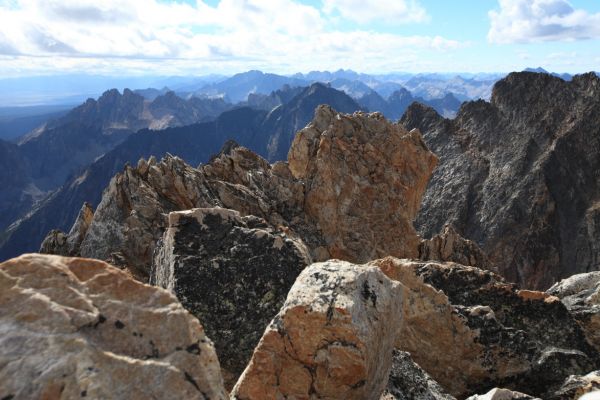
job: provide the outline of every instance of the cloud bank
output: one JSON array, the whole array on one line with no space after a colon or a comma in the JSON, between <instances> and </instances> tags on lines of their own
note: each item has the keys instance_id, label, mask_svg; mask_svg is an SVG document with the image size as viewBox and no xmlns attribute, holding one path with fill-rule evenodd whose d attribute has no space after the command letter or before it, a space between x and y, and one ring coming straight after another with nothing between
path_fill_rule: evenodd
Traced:
<instances>
[{"instance_id":1,"label":"cloud bank","mask_svg":"<svg viewBox=\"0 0 600 400\"><path fill-rule=\"evenodd\" d=\"M523 43L549 41L570 41L600 38L600 13L592 14L580 9L576 9L566 0L499 0L500 10L493 10L489 12L491 25L488 35L488 40L493 43L507 44L514 43Z\"/></svg>"},{"instance_id":2,"label":"cloud bank","mask_svg":"<svg viewBox=\"0 0 600 400\"><path fill-rule=\"evenodd\" d=\"M440 52L461 47L464 43L438 36L406 36L360 29L336 30L334 20L366 22L382 18L391 23L423 22L427 17L425 10L414 0L379 1L323 0L322 7L310 6L294 0L222 0L214 7L200 0L195 3L169 2L162 0L105 0L101 2L93 0L0 0L0 70L36 68L42 70L54 63L70 70L97 68L101 72L111 66L142 72L154 67L165 73L181 71L221 70L225 72L251 68L258 68L296 71L318 67L323 69L343 65L347 68L366 69L385 69L403 67L422 51Z\"/></svg>"}]
</instances>

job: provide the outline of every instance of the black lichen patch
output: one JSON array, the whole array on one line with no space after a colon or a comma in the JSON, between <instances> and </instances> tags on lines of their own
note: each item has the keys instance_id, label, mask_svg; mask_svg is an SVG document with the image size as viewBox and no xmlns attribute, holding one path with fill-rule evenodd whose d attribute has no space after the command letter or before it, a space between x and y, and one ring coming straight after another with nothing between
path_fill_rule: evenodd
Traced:
<instances>
[{"instance_id":1,"label":"black lichen patch","mask_svg":"<svg viewBox=\"0 0 600 400\"><path fill-rule=\"evenodd\" d=\"M266 226L256 230L252 227L261 226L255 217L227 218L218 213L207 213L199 223L195 217L187 216L180 218L172 252L176 258L174 276L176 282L175 293L185 307L202 321L207 335L214 341L216 350L224 368L235 374L241 373L246 366L262 334L281 307L293 283L306 264L302 251L291 241L280 237Z\"/></svg>"},{"instance_id":2,"label":"black lichen patch","mask_svg":"<svg viewBox=\"0 0 600 400\"><path fill-rule=\"evenodd\" d=\"M117 329L122 329L126 326L119 320L117 320L114 324Z\"/></svg>"},{"instance_id":3,"label":"black lichen patch","mask_svg":"<svg viewBox=\"0 0 600 400\"><path fill-rule=\"evenodd\" d=\"M81 392L80 395L82 397L86 397L87 395L87 391L85 390Z\"/></svg>"},{"instance_id":4,"label":"black lichen patch","mask_svg":"<svg viewBox=\"0 0 600 400\"><path fill-rule=\"evenodd\" d=\"M371 300L373 307L376 307L377 297L377 295L374 290L371 289L367 280L363 284L362 292L362 296L365 301Z\"/></svg>"},{"instance_id":5,"label":"black lichen patch","mask_svg":"<svg viewBox=\"0 0 600 400\"><path fill-rule=\"evenodd\" d=\"M8 395L7 395L1 398L0 400L12 400L15 396L14 394L10 394Z\"/></svg>"}]
</instances>

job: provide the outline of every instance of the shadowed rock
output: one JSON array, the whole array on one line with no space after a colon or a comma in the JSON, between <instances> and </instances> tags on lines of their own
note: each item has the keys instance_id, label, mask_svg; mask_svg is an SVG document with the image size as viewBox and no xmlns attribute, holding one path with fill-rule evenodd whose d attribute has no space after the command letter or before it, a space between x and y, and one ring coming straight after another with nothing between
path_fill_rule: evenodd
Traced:
<instances>
[{"instance_id":1,"label":"shadowed rock","mask_svg":"<svg viewBox=\"0 0 600 400\"><path fill-rule=\"evenodd\" d=\"M170 213L167 229L156 251L151 279L151 283L171 290L186 308L204 322L204 326L209 336L215 338L215 343L223 368L237 378L246 366L266 326L279 310L291 286L304 267L310 263L307 251L303 244L286 236L285 232L273 230L264 220L253 216L241 217L237 211L219 208L210 208Z\"/></svg>"}]
</instances>

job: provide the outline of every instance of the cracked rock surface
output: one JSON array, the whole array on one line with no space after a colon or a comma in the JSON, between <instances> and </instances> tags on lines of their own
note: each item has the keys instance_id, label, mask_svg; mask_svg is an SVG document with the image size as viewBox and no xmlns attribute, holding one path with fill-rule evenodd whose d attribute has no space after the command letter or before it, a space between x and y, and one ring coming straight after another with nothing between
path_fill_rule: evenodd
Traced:
<instances>
[{"instance_id":1,"label":"cracked rock surface","mask_svg":"<svg viewBox=\"0 0 600 400\"><path fill-rule=\"evenodd\" d=\"M408 129L419 128L427 145L440 159L423 199L423 205L414 223L420 234L427 238L437 235L445 224L452 224L462 236L477 243L489 257L498 272L507 279L529 289L545 290L557 281L574 274L600 269L600 157L600 78L594 73L578 75L568 82L548 74L520 72L510 74L495 84L490 102L479 100L464 103L454 120L444 119L432 109L416 103L410 107L400 122Z\"/></svg>"},{"instance_id":2,"label":"cracked rock surface","mask_svg":"<svg viewBox=\"0 0 600 400\"><path fill-rule=\"evenodd\" d=\"M117 269L101 261L45 255L25 255L0 264L0 399L112 398L133 399L168 398L203 399L226 399L218 360L212 343L206 336L200 323L179 304L173 295L164 290L139 283Z\"/></svg>"},{"instance_id":3,"label":"cracked rock surface","mask_svg":"<svg viewBox=\"0 0 600 400\"><path fill-rule=\"evenodd\" d=\"M402 286L388 279L378 268L359 266L341 261L331 261L311 265L304 270L293 285L281 310L267 328L255 351L250 363L240 378L232 393L232 398L240 400L267 399L378 399L386 385L392 362L392 354L396 333L402 318L396 311L402 307Z\"/></svg>"}]
</instances>

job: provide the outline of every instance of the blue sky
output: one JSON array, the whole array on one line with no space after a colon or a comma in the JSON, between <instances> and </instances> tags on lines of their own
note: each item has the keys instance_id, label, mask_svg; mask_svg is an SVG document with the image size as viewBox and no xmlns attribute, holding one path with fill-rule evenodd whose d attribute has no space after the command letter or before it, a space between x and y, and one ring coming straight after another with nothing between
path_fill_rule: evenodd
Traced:
<instances>
[{"instance_id":1,"label":"blue sky","mask_svg":"<svg viewBox=\"0 0 600 400\"><path fill-rule=\"evenodd\" d=\"M282 73L304 72L314 70L349 68L366 73L405 72L505 72L540 66L556 72L581 72L600 69L600 2L587 0L207 0L169 1L165 0L0 0L0 77L63 73L127 74L132 75L201 75L213 73L228 74L253 69Z\"/></svg>"}]
</instances>

